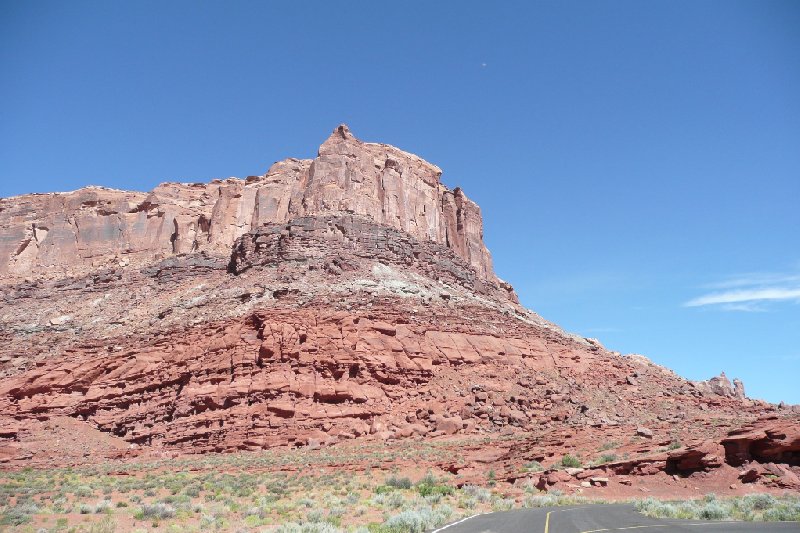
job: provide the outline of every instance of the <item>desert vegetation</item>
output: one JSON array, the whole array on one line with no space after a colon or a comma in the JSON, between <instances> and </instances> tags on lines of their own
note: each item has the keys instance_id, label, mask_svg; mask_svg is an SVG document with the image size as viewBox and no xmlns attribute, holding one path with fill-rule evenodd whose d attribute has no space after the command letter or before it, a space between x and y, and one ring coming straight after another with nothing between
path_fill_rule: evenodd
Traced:
<instances>
[{"instance_id":1,"label":"desert vegetation","mask_svg":"<svg viewBox=\"0 0 800 533\"><path fill-rule=\"evenodd\" d=\"M421 470L418 464L431 464L448 451L435 443L398 443L337 449L335 454L328 449L271 451L131 462L112 462L90 466L0 472L0 530L30 533L57 532L109 533L115 531L220 531L298 533L420 533L472 514L525 507L530 508L605 502L584 495L553 490L541 493L530 481L514 487L497 480L494 471L467 479L444 471ZM753 494L739 498L721 499L711 495L700 501L664 502L651 498L636 502L637 509L648 516L716 520L800 520L800 497ZM558 463L575 464L580 459L565 455ZM537 471L543 467L534 461L524 465L527 470Z\"/></svg>"},{"instance_id":2,"label":"desert vegetation","mask_svg":"<svg viewBox=\"0 0 800 533\"><path fill-rule=\"evenodd\" d=\"M531 484L524 487L524 496L509 494L507 484L497 484L493 472L468 482L459 476L442 471L420 470L417 464L433 462L447 452L434 443L398 443L337 449L336 455L325 449L213 455L135 462L113 462L90 466L0 472L0 530L31 532L194 531L272 531L280 533L326 533L349 532L390 533L422 532L459 518L482 512L499 511L524 506L535 507L588 501L556 493L542 494Z\"/></svg>"},{"instance_id":3,"label":"desert vegetation","mask_svg":"<svg viewBox=\"0 0 800 533\"><path fill-rule=\"evenodd\" d=\"M709 494L702 499L681 501L662 501L652 498L636 501L636 509L647 516L661 518L673 518L707 520L768 521L800 521L800 495L787 493L779 498L768 494L755 493L739 497L722 499L713 494Z\"/></svg>"}]
</instances>

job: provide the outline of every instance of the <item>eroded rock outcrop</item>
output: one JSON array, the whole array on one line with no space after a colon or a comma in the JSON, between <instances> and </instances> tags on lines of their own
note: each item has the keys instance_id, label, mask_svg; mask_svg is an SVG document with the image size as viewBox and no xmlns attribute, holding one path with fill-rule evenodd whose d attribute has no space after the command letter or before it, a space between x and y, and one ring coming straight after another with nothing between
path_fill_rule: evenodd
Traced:
<instances>
[{"instance_id":1,"label":"eroded rock outcrop","mask_svg":"<svg viewBox=\"0 0 800 533\"><path fill-rule=\"evenodd\" d=\"M705 381L700 381L694 382L698 389L707 394L712 394L720 396L732 397L740 399L746 399L744 384L738 379L734 379L732 384L723 371L721 374Z\"/></svg>"},{"instance_id":2,"label":"eroded rock outcrop","mask_svg":"<svg viewBox=\"0 0 800 533\"><path fill-rule=\"evenodd\" d=\"M102 430L124 438L131 443L197 452L308 444L309 439L325 440L366 436L383 426L382 438L406 435L412 416L420 433L455 433L465 428L460 415L467 413L464 397L448 398L442 391L441 377L452 374L448 369L516 366L541 371L554 369L546 344L539 341L441 330L433 323L407 323L367 318L364 314L330 313L319 309L302 312L257 313L242 320L193 328L151 341L117 339L117 349L110 354L105 346L84 347L63 362L50 362L4 382L0 388L0 411L18 418L44 415L77 417ZM498 397L492 417L498 423L526 424L530 417L518 404L501 410ZM435 413L421 412L427 398L442 401Z\"/></svg>"},{"instance_id":3,"label":"eroded rock outcrop","mask_svg":"<svg viewBox=\"0 0 800 533\"><path fill-rule=\"evenodd\" d=\"M754 461L761 463L785 463L800 467L800 426L791 423L774 416L759 420L749 425L731 432L721 443L725 448L726 457L729 463L737 466Z\"/></svg>"},{"instance_id":4,"label":"eroded rock outcrop","mask_svg":"<svg viewBox=\"0 0 800 533\"><path fill-rule=\"evenodd\" d=\"M322 215L295 218L284 224L266 224L238 238L233 247L229 268L236 275L255 267L291 268L299 263L309 270L316 269L337 275L345 271L355 271L363 261L377 261L384 265L395 265L399 268L418 273L423 276L451 286L458 285L475 294L489 296L496 301L517 300L510 285L483 277L464 259L452 249L430 241L420 240L405 232L388 226L376 224L368 217L351 215L343 216Z\"/></svg>"},{"instance_id":5,"label":"eroded rock outcrop","mask_svg":"<svg viewBox=\"0 0 800 533\"><path fill-rule=\"evenodd\" d=\"M400 230L419 240L442 244L468 263L481 279L494 280L491 258L483 242L481 210L457 188L451 191L440 182L441 170L418 157L388 145L365 143L355 138L343 124L320 147L318 157L312 160L289 159L274 164L265 175L212 181L207 184L162 183L150 193L128 192L94 186L69 193L36 194L0 199L0 277L59 277L79 275L102 267L131 264L142 265L174 255L202 251L227 255L237 238L264 225L284 223L294 218L333 214L362 216L375 223Z\"/></svg>"}]
</instances>

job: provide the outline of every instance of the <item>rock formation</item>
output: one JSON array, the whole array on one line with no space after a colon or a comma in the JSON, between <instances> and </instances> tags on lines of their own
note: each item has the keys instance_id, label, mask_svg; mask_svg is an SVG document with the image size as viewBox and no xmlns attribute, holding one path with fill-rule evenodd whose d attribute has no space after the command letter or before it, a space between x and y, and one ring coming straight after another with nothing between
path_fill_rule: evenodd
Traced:
<instances>
[{"instance_id":1,"label":"rock formation","mask_svg":"<svg viewBox=\"0 0 800 533\"><path fill-rule=\"evenodd\" d=\"M743 382L738 379L734 379L732 384L723 371L719 376L715 376L708 380L695 382L695 385L701 390L707 393L742 399L746 398Z\"/></svg>"},{"instance_id":2,"label":"rock formation","mask_svg":"<svg viewBox=\"0 0 800 533\"><path fill-rule=\"evenodd\" d=\"M200 251L227 254L238 237L266 225L284 223L296 217L338 214L361 216L374 223L399 229L419 240L442 244L468 263L480 278L494 280L490 255L483 243L481 210L457 188L453 192L440 183L441 169L415 156L388 145L364 143L353 137L346 125L340 125L322 145L315 160L288 159L274 164L263 176L251 176L244 180L232 178L204 184L164 183L149 193L128 192L93 186L70 193L34 194L0 200L0 276L55 278L83 274L97 268L115 265L141 265L173 255Z\"/></svg>"},{"instance_id":3,"label":"rock formation","mask_svg":"<svg viewBox=\"0 0 800 533\"><path fill-rule=\"evenodd\" d=\"M600 480L613 476L685 475L745 467L741 482L768 483L779 469L786 487L798 473L797 412L746 399L741 383L722 376L694 384L640 356L619 356L595 341L571 335L519 305L511 286L495 277L483 239L480 209L458 189L451 191L441 184L439 168L395 147L359 141L342 125L321 146L315 160L290 159L274 164L265 175L200 184L162 184L148 194L92 187L73 192L0 199L0 460L13 464L53 464L67 451L49 447L40 427L75 435L83 428L97 443L94 454L114 457L153 453L201 453L292 446L333 445L341 440L516 436L512 447L501 442L474 461L448 460L438 466L455 473L493 463L508 481L527 475L544 488L569 482L582 472L523 473L521 462L555 460L564 452L592 455L601 442L612 442L631 455L585 471Z\"/></svg>"}]
</instances>

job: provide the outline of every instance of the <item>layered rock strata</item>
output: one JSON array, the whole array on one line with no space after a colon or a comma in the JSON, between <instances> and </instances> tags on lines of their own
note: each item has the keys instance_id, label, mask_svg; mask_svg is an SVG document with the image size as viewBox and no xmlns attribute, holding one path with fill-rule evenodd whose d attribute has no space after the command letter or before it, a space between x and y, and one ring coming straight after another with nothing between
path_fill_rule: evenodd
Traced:
<instances>
[{"instance_id":1,"label":"layered rock strata","mask_svg":"<svg viewBox=\"0 0 800 533\"><path fill-rule=\"evenodd\" d=\"M491 258L483 242L481 210L457 188L451 191L440 182L441 169L419 158L389 145L360 142L343 124L323 143L315 160L288 159L274 164L265 175L238 179L215 180L208 184L164 183L148 194L91 187L68 193L38 194L0 199L0 277L63 277L83 274L98 268L129 264L142 265L174 255L203 251L227 256L236 239L249 231L266 225L286 222L294 218L333 214L362 216L375 223L401 230L419 240L442 244L470 265L481 279L494 280Z\"/></svg>"},{"instance_id":2,"label":"layered rock strata","mask_svg":"<svg viewBox=\"0 0 800 533\"><path fill-rule=\"evenodd\" d=\"M551 464L567 452L588 458L613 448L619 455L586 469L586 476L694 476L735 469L734 479L791 488L798 473L798 412L746 398L741 383L721 376L705 382L690 382L640 356L623 356L605 349L599 341L571 335L519 305L511 287L495 277L482 237L480 210L459 191L442 186L438 167L390 146L360 142L342 125L320 148L316 159L277 162L266 175L201 184L164 184L147 194L92 188L65 194L30 195L0 200L0 460L16 465L57 463L65 449L49 445L51 433L78 457L251 450L284 446L330 445L348 439L495 438L493 450L476 450L475 460L448 458L438 466L452 472L476 472L489 463L507 481L524 479L544 487L567 486L585 473L550 469L539 475L520 467L531 461Z\"/></svg>"}]
</instances>

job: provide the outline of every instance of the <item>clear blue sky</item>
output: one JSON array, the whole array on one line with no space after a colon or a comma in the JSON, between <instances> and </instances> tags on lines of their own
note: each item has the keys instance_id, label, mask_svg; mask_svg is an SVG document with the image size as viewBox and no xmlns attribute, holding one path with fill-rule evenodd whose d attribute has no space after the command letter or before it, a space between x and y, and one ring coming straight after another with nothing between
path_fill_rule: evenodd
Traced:
<instances>
[{"instance_id":1,"label":"clear blue sky","mask_svg":"<svg viewBox=\"0 0 800 533\"><path fill-rule=\"evenodd\" d=\"M88 184L145 190L167 180L195 181L263 173L272 162L290 156L310 158L337 123L344 122L362 139L391 143L442 166L446 185L461 187L484 208L486 240L494 256L497 273L516 287L524 304L567 329L601 339L611 350L642 353L692 379L707 378L722 371L743 379L751 396L800 404L800 1L582 2L283 2L27 2L3 0L0 4L0 197L35 191L70 190Z\"/></svg>"}]
</instances>

